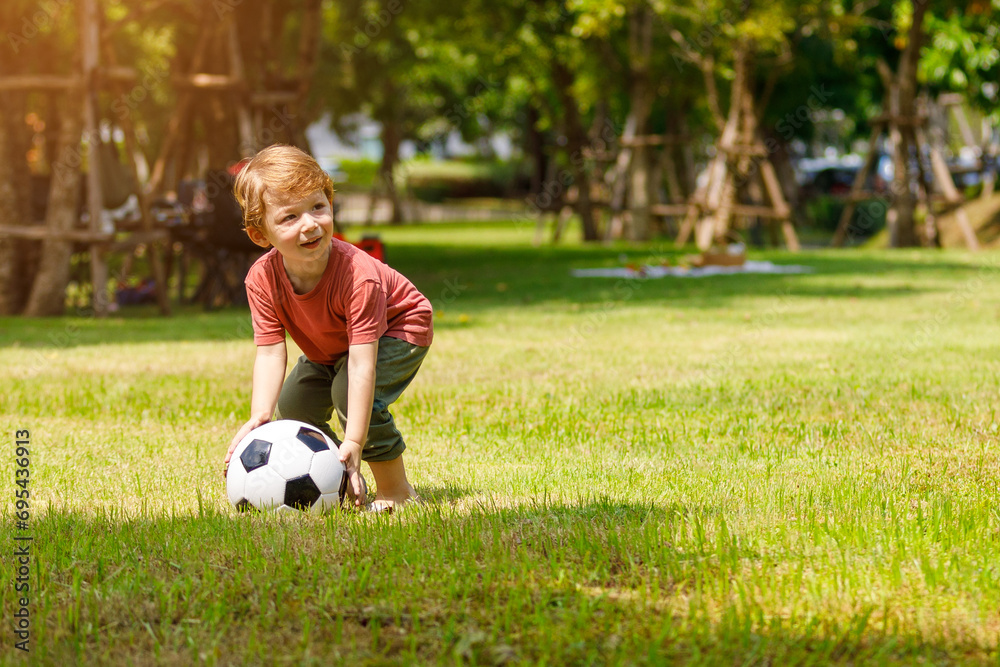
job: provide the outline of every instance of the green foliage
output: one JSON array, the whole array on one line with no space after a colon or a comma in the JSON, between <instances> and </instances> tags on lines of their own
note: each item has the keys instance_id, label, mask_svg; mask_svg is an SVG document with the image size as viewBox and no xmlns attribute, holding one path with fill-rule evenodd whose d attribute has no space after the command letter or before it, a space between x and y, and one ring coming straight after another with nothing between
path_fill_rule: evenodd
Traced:
<instances>
[{"instance_id":1,"label":"green foliage","mask_svg":"<svg viewBox=\"0 0 1000 667\"><path fill-rule=\"evenodd\" d=\"M923 50L920 71L922 79L938 90L949 90L962 93L973 103L993 116L994 122L1000 121L1000 115L997 111L998 97L997 83L1000 79L1000 25L996 22L1000 12L1000 2L994 1L992 7L983 3L973 3L964 11L954 11L930 16L927 21L928 43Z\"/></svg>"},{"instance_id":2,"label":"green foliage","mask_svg":"<svg viewBox=\"0 0 1000 667\"><path fill-rule=\"evenodd\" d=\"M336 183L337 190L346 189L370 189L374 183L376 178L379 165L376 161L365 159L344 159L339 161L339 168L345 175L345 179L343 183Z\"/></svg>"},{"instance_id":3,"label":"green foliage","mask_svg":"<svg viewBox=\"0 0 1000 667\"><path fill-rule=\"evenodd\" d=\"M519 186L519 180L523 180L526 176L523 164L516 162L484 161L461 161L433 162L416 160L405 164L403 169L407 191L418 199L429 202L440 202L447 199L513 196Z\"/></svg>"}]
</instances>

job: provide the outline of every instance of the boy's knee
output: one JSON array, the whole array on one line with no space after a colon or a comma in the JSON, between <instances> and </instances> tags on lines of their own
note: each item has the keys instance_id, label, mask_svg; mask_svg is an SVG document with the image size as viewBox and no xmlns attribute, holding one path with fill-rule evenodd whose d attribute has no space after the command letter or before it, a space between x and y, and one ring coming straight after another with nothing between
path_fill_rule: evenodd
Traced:
<instances>
[{"instance_id":1,"label":"boy's knee","mask_svg":"<svg viewBox=\"0 0 1000 667\"><path fill-rule=\"evenodd\" d=\"M282 393L279 397L276 408L275 415L275 419L293 419L301 421L302 411L297 408L297 402L290 400Z\"/></svg>"},{"instance_id":2,"label":"boy's knee","mask_svg":"<svg viewBox=\"0 0 1000 667\"><path fill-rule=\"evenodd\" d=\"M406 446L401 436L395 439L373 443L368 443L362 452L362 459L367 462L377 462L394 460L403 454Z\"/></svg>"}]
</instances>

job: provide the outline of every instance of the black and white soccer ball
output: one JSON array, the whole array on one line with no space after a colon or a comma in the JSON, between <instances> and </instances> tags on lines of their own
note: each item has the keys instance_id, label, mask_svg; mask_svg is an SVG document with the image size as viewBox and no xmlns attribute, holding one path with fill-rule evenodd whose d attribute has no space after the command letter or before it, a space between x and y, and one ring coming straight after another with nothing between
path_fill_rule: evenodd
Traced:
<instances>
[{"instance_id":1,"label":"black and white soccer ball","mask_svg":"<svg viewBox=\"0 0 1000 667\"><path fill-rule=\"evenodd\" d=\"M353 493L345 467L339 460L336 443L314 426L296 420L277 420L255 428L240 441L233 453L227 473L227 495L238 510L285 511L307 510L320 513L339 506L348 498L353 499Z\"/></svg>"}]
</instances>

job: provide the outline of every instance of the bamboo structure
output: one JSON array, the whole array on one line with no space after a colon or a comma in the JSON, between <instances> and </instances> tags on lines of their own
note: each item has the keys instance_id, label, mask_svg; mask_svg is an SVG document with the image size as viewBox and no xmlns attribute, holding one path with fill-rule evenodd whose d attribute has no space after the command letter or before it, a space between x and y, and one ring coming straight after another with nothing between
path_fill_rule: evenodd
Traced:
<instances>
[{"instance_id":1,"label":"bamboo structure","mask_svg":"<svg viewBox=\"0 0 1000 667\"><path fill-rule=\"evenodd\" d=\"M791 209L782 192L775 168L760 133L758 112L754 104L751 82L752 52L748 45L743 44L737 51L730 109L724 123L716 110L722 133L716 144L716 153L709 164L707 178L688 199L686 214L675 242L678 247L684 246L693 233L699 250L706 250L714 243L724 243L732 236L735 217L772 219L779 224L789 251L798 251L800 246L791 218ZM765 194L769 203L758 202ZM706 69L710 69L713 63L706 63Z\"/></svg>"},{"instance_id":2,"label":"bamboo structure","mask_svg":"<svg viewBox=\"0 0 1000 667\"><path fill-rule=\"evenodd\" d=\"M898 151L900 142L906 137L908 145L913 146L917 157L917 189L918 203L924 207L925 215L923 238L926 245L939 245L939 231L937 227L937 217L953 211L967 248L978 251L980 245L964 207L964 198L955 186L943 154L943 139L935 130L933 140L928 140L928 112L924 110L911 117L896 114L890 99L887 105L889 111L873 119L866 158L856 176L832 241L833 247L841 247L850 235L850 226L859 202L880 198L879 194L866 190L865 184L879 153L878 148L883 136L888 137L894 151ZM892 94L891 76L883 65L879 70L886 79L890 98ZM923 160L925 153L930 159L930 171L926 169Z\"/></svg>"}]
</instances>

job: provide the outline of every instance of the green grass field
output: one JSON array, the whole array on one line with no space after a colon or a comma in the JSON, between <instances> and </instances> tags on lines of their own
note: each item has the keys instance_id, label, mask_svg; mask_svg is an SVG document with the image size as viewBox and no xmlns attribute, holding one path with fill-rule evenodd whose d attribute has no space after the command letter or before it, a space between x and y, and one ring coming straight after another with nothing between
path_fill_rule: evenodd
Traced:
<instances>
[{"instance_id":1,"label":"green grass field","mask_svg":"<svg viewBox=\"0 0 1000 667\"><path fill-rule=\"evenodd\" d=\"M827 251L754 253L754 257L813 266L815 274L636 281L572 278L569 269L679 258L673 247L530 247L531 228L441 225L382 230L392 264L410 277L438 308L434 346L418 377L393 410L408 440L408 473L426 503L389 516L337 513L324 517L239 515L228 504L219 470L229 439L248 414L253 349L246 311L186 311L166 320L139 309L111 319L0 320L2 533L14 531L14 431L31 431L31 661L40 664L379 664L997 664L1000 629L1000 524L997 398L1000 393L1000 257L989 253ZM26 660L13 647L14 561L0 560L3 666Z\"/></svg>"}]
</instances>

